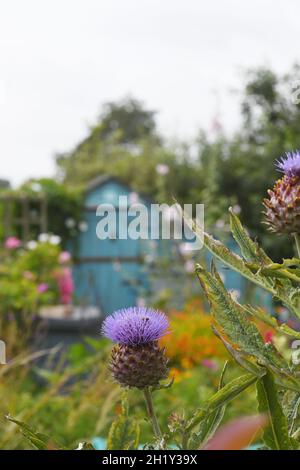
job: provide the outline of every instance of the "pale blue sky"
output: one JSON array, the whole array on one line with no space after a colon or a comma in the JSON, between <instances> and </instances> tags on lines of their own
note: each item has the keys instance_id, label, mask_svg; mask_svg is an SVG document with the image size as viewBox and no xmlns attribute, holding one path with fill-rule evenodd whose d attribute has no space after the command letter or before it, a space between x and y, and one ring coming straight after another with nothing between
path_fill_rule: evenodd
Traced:
<instances>
[{"instance_id":1,"label":"pale blue sky","mask_svg":"<svg viewBox=\"0 0 300 470\"><path fill-rule=\"evenodd\" d=\"M237 97L229 91L241 85L241 69L261 65L269 65L279 72L286 72L299 57L299 32L300 2L296 0L51 0L0 0L0 177L8 178L16 185L29 176L51 175L54 170L53 153L68 150L86 135L88 125L94 121L99 112L102 103L131 94L142 100L150 107L159 111L158 120L160 129L169 136L191 138L200 126L208 129L219 105L225 129L232 130L238 122Z\"/></svg>"}]
</instances>

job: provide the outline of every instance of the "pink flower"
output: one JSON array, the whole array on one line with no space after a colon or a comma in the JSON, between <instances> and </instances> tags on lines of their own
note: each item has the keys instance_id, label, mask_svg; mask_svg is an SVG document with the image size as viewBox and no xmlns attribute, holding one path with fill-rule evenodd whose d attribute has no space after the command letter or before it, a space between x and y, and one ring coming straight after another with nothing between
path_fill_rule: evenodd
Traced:
<instances>
[{"instance_id":1,"label":"pink flower","mask_svg":"<svg viewBox=\"0 0 300 470\"><path fill-rule=\"evenodd\" d=\"M57 279L58 283L58 286L60 294L60 299L61 303L66 305L71 304L72 300L72 296L74 291L74 287L72 275L72 272L70 268L64 268L59 274Z\"/></svg>"},{"instance_id":2,"label":"pink flower","mask_svg":"<svg viewBox=\"0 0 300 470\"><path fill-rule=\"evenodd\" d=\"M67 251L64 251L60 253L59 258L59 263L61 264L65 264L69 262L70 262L71 258L71 254Z\"/></svg>"},{"instance_id":3,"label":"pink flower","mask_svg":"<svg viewBox=\"0 0 300 470\"><path fill-rule=\"evenodd\" d=\"M37 288L37 291L42 294L43 293L45 293L48 289L49 287L47 283L40 283Z\"/></svg>"},{"instance_id":4,"label":"pink flower","mask_svg":"<svg viewBox=\"0 0 300 470\"><path fill-rule=\"evenodd\" d=\"M219 367L217 365L216 362L210 359L203 359L201 363L202 365L208 369L215 370Z\"/></svg>"},{"instance_id":5,"label":"pink flower","mask_svg":"<svg viewBox=\"0 0 300 470\"><path fill-rule=\"evenodd\" d=\"M19 248L21 244L21 241L17 238L13 236L8 238L7 238L5 242L5 248L9 250L13 250Z\"/></svg>"}]
</instances>

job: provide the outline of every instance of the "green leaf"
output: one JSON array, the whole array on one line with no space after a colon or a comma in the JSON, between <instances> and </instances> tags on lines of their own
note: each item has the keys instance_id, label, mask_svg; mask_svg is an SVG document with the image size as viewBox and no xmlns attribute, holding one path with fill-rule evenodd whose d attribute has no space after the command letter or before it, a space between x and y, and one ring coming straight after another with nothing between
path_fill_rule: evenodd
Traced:
<instances>
[{"instance_id":1,"label":"green leaf","mask_svg":"<svg viewBox=\"0 0 300 470\"><path fill-rule=\"evenodd\" d=\"M224 416L226 408L226 404L223 406L218 408L212 413L207 417L202 420L199 425L199 430L191 436L189 448L196 449L205 444L214 434L218 428ZM228 361L226 361L221 374L219 383L218 390L221 390L224 386L224 379L225 373L227 369Z\"/></svg>"},{"instance_id":2,"label":"green leaf","mask_svg":"<svg viewBox=\"0 0 300 470\"><path fill-rule=\"evenodd\" d=\"M237 272L252 282L264 288L273 294L275 293L273 289L268 285L265 280L254 274L247 266L242 258L235 253L234 253L218 240L214 239L213 237L202 230L193 220L188 218L185 213L185 221L189 226L192 231L202 240L204 245L214 256L225 264L229 267Z\"/></svg>"},{"instance_id":3,"label":"green leaf","mask_svg":"<svg viewBox=\"0 0 300 470\"><path fill-rule=\"evenodd\" d=\"M289 308L294 315L300 318L300 312L298 307L293 298L293 296L300 296L299 289L292 294L292 291L283 290L281 284L276 284L276 278L273 282L270 277L265 276L260 273L260 269L265 265L255 264L250 270L251 263L247 263L239 256L231 251L223 244L219 240L215 240L212 236L208 234L191 219L185 213L184 215L185 221L190 228L201 241L203 240L204 246L218 259L226 265L250 281L266 290L283 302L286 307ZM266 256L260 248L259 256L264 258ZM268 262L272 262L270 258Z\"/></svg>"},{"instance_id":4,"label":"green leaf","mask_svg":"<svg viewBox=\"0 0 300 470\"><path fill-rule=\"evenodd\" d=\"M277 389L271 373L267 372L257 383L257 394L259 406L258 408L260 413L268 415L269 423L269 427L264 432L263 439L266 445L273 450L291 450L295 448L294 444L289 436L287 419L282 410L278 397Z\"/></svg>"},{"instance_id":5,"label":"green leaf","mask_svg":"<svg viewBox=\"0 0 300 470\"><path fill-rule=\"evenodd\" d=\"M63 449L63 447L56 444L50 436L38 432L29 426L25 423L15 419L8 415L6 417L10 422L14 423L19 426L21 432L28 441L36 448L40 450L54 450Z\"/></svg>"},{"instance_id":6,"label":"green leaf","mask_svg":"<svg viewBox=\"0 0 300 470\"><path fill-rule=\"evenodd\" d=\"M215 334L222 342L227 351L240 366L249 372L258 377L260 377L265 374L265 369L259 366L255 363L245 358L246 354L242 351L238 351L232 347L230 343L219 333L217 329L213 326L213 330Z\"/></svg>"},{"instance_id":7,"label":"green leaf","mask_svg":"<svg viewBox=\"0 0 300 470\"><path fill-rule=\"evenodd\" d=\"M289 429L289 434L292 435L294 431L294 429L299 412L300 402L300 393L298 392L293 392L289 390L287 391L286 391L283 397L282 402L283 410L287 418Z\"/></svg>"},{"instance_id":8,"label":"green leaf","mask_svg":"<svg viewBox=\"0 0 300 470\"><path fill-rule=\"evenodd\" d=\"M127 396L127 392L124 392L122 398L122 412L118 417L112 424L109 433L108 437L107 450L125 450L134 449L138 448L140 432L139 426L136 420L129 417L129 410Z\"/></svg>"},{"instance_id":9,"label":"green leaf","mask_svg":"<svg viewBox=\"0 0 300 470\"><path fill-rule=\"evenodd\" d=\"M268 264L273 262L262 249L249 237L236 214L235 215L230 207L229 211L230 215L230 225L233 236L236 241L240 247L242 254L246 260L256 262L260 264Z\"/></svg>"},{"instance_id":10,"label":"green leaf","mask_svg":"<svg viewBox=\"0 0 300 470\"><path fill-rule=\"evenodd\" d=\"M227 384L217 392L195 412L192 418L188 422L186 427L186 431L190 431L197 425L206 417L221 407L222 407L232 400L242 392L257 381L257 377L251 374L245 374L238 378L233 380Z\"/></svg>"},{"instance_id":11,"label":"green leaf","mask_svg":"<svg viewBox=\"0 0 300 470\"><path fill-rule=\"evenodd\" d=\"M110 429L108 437L108 441L107 450L122 450L137 449L139 441L139 428L138 424L135 420L128 417L124 415L120 415L113 423Z\"/></svg>"},{"instance_id":12,"label":"green leaf","mask_svg":"<svg viewBox=\"0 0 300 470\"><path fill-rule=\"evenodd\" d=\"M267 365L276 368L281 372L286 369L288 372L288 365L284 360L277 352L273 345L265 343L258 329L253 323L249 321L244 309L238 303L233 300L231 296L227 291L219 276L215 271L211 274L198 265L196 271L210 303L213 316L215 320L232 344L237 345L243 352L257 358L263 365Z\"/></svg>"},{"instance_id":13,"label":"green leaf","mask_svg":"<svg viewBox=\"0 0 300 470\"><path fill-rule=\"evenodd\" d=\"M278 324L276 319L270 315L265 312L262 308L245 305L243 305L244 310L252 316L262 321L271 327L275 329L278 333L283 334L284 334L291 337L300 339L300 334L299 332L294 330L287 325L283 323L284 324Z\"/></svg>"}]
</instances>

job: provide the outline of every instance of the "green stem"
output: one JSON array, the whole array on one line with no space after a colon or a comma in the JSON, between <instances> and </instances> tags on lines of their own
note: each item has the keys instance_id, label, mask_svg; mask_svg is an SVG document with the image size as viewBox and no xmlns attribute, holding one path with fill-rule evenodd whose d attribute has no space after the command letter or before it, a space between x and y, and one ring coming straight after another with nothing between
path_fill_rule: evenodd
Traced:
<instances>
[{"instance_id":1,"label":"green stem","mask_svg":"<svg viewBox=\"0 0 300 470\"><path fill-rule=\"evenodd\" d=\"M145 388L144 391L144 395L146 403L147 410L149 417L151 420L152 425L155 436L160 439L162 438L162 435L158 422L154 409L153 404L151 392L149 388Z\"/></svg>"},{"instance_id":2,"label":"green stem","mask_svg":"<svg viewBox=\"0 0 300 470\"><path fill-rule=\"evenodd\" d=\"M300 238L299 234L294 234L294 239L295 237L296 246L299 259L300 257Z\"/></svg>"},{"instance_id":3,"label":"green stem","mask_svg":"<svg viewBox=\"0 0 300 470\"><path fill-rule=\"evenodd\" d=\"M182 437L181 451L182 450L187 450L188 448L188 443L190 435L191 434L187 431L184 431Z\"/></svg>"}]
</instances>

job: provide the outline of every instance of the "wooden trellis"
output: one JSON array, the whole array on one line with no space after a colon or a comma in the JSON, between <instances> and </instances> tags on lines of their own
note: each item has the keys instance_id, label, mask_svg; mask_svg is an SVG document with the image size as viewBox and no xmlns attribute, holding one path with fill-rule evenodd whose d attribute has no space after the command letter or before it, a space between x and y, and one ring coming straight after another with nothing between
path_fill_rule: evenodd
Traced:
<instances>
[{"instance_id":1,"label":"wooden trellis","mask_svg":"<svg viewBox=\"0 0 300 470\"><path fill-rule=\"evenodd\" d=\"M47 199L42 196L31 197L26 195L2 195L0 198L0 202L3 206L3 234L5 238L14 234L17 228L21 228L21 236L24 243L30 239L30 229L33 225L39 227L40 233L46 233L48 228ZM16 205L21 208L21 214L17 217L14 215L13 210ZM37 208L36 212L32 212L31 208L33 203Z\"/></svg>"}]
</instances>

